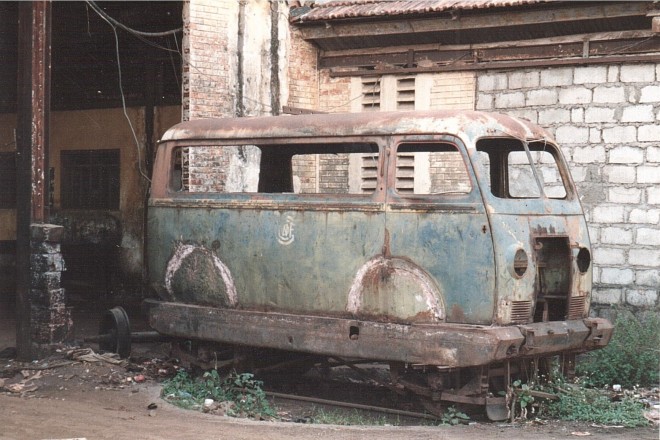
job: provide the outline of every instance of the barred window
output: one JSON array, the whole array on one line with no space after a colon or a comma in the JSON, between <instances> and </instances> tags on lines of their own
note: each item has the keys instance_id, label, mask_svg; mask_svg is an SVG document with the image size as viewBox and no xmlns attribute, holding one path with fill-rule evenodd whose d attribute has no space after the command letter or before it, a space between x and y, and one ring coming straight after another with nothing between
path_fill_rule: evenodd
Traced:
<instances>
[{"instance_id":1,"label":"barred window","mask_svg":"<svg viewBox=\"0 0 660 440\"><path fill-rule=\"evenodd\" d=\"M67 209L114 210L119 210L120 182L120 152L117 148L112 150L89 150L61 151L62 174L61 195L62 208Z\"/></svg>"}]
</instances>

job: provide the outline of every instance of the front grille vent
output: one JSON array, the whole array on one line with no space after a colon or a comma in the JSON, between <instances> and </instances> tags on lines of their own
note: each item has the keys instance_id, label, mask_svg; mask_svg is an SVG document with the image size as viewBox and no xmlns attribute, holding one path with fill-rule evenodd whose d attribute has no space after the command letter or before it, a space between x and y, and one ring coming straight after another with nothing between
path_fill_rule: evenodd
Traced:
<instances>
[{"instance_id":1,"label":"front grille vent","mask_svg":"<svg viewBox=\"0 0 660 440\"><path fill-rule=\"evenodd\" d=\"M585 297L571 297L569 301L569 305L568 309L567 318L569 320L580 319L584 316L585 308Z\"/></svg>"},{"instance_id":2,"label":"front grille vent","mask_svg":"<svg viewBox=\"0 0 660 440\"><path fill-rule=\"evenodd\" d=\"M511 307L511 323L521 324L525 324L529 322L531 317L531 313L532 301L513 301Z\"/></svg>"}]
</instances>

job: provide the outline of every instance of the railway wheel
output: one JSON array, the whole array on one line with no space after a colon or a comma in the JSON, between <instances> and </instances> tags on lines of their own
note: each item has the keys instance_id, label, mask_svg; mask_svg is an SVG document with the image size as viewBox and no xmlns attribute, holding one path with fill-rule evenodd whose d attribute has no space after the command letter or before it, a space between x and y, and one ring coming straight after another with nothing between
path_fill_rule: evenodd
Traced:
<instances>
[{"instance_id":1,"label":"railway wheel","mask_svg":"<svg viewBox=\"0 0 660 440\"><path fill-rule=\"evenodd\" d=\"M126 358L130 355L131 349L131 336L129 319L125 310L121 307L117 306L105 312L101 320L99 330L99 347L101 351L117 353L122 358Z\"/></svg>"}]
</instances>

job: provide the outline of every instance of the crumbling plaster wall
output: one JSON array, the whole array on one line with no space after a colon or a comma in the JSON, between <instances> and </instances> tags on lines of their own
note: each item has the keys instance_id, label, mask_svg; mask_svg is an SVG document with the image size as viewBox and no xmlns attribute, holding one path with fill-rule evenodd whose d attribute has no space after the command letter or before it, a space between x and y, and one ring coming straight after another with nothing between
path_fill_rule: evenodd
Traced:
<instances>
[{"instance_id":1,"label":"crumbling plaster wall","mask_svg":"<svg viewBox=\"0 0 660 440\"><path fill-rule=\"evenodd\" d=\"M570 165L590 227L590 236L593 248L594 274L593 302L595 311L605 311L613 304L625 304L642 309L659 309L660 284L660 64L627 64L535 69L505 72L485 72L478 75L476 109L516 114L546 127L553 133Z\"/></svg>"},{"instance_id":2,"label":"crumbling plaster wall","mask_svg":"<svg viewBox=\"0 0 660 440\"><path fill-rule=\"evenodd\" d=\"M138 148L128 123L121 108L51 112L50 133L49 166L55 170L53 198L51 217L67 222L86 221L97 218L101 221L110 217L116 220L120 228L118 248L119 282L130 286L132 290L138 289L141 283L143 260L143 221L147 182L140 171L139 162L142 166L142 172L146 174L144 148L146 138L144 130L144 108L128 108L127 112L136 131L141 157L138 162ZM99 149L120 149L120 203L119 210L115 212L96 213L79 211L66 213L61 211L61 152L68 150L96 150ZM180 121L180 107L176 106L156 108L154 124L154 140L160 138L166 129ZM16 210L0 210L0 240L16 240ZM15 114L1 114L0 119L0 139L12 139L16 121ZM0 151L15 151L15 145L4 146ZM95 237L88 237L93 241Z\"/></svg>"}]
</instances>

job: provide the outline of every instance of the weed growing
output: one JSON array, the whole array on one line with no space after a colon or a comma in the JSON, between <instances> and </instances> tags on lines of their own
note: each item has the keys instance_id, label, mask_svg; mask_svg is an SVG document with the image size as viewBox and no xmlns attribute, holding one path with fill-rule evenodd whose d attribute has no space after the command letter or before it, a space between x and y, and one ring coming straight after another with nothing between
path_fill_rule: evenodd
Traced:
<instances>
[{"instance_id":1,"label":"weed growing","mask_svg":"<svg viewBox=\"0 0 660 440\"><path fill-rule=\"evenodd\" d=\"M223 377L215 370L210 370L200 377L194 378L184 371L179 371L175 377L164 382L162 391L162 395L165 399L182 408L201 410L206 399L211 399L215 402L225 403L226 414L234 417L271 418L275 417L275 412L266 399L266 395L262 388L263 382L254 379L253 375L249 373L239 373L233 372Z\"/></svg>"},{"instance_id":2,"label":"weed growing","mask_svg":"<svg viewBox=\"0 0 660 440\"><path fill-rule=\"evenodd\" d=\"M310 418L313 423L318 424L329 424L347 426L383 426L387 425L394 426L398 426L401 424L398 418L394 418L381 415L375 416L369 415L362 411L354 410L350 411L344 410L326 410L322 408L314 407Z\"/></svg>"},{"instance_id":3,"label":"weed growing","mask_svg":"<svg viewBox=\"0 0 660 440\"><path fill-rule=\"evenodd\" d=\"M636 427L647 426L648 422L643 415L644 405L631 396L625 396L619 401L614 401L603 391L580 386L569 388L565 391L558 394L558 400L548 402L547 406L548 416L564 420L590 422L599 424L629 427Z\"/></svg>"},{"instance_id":4,"label":"weed growing","mask_svg":"<svg viewBox=\"0 0 660 440\"><path fill-rule=\"evenodd\" d=\"M651 313L641 320L635 317L629 310L619 309L616 316L614 334L609 344L605 348L588 353L577 365L577 374L585 379L588 385L596 387L603 387L608 385L619 384L626 388L657 385L659 381L660 349L660 316Z\"/></svg>"}]
</instances>

